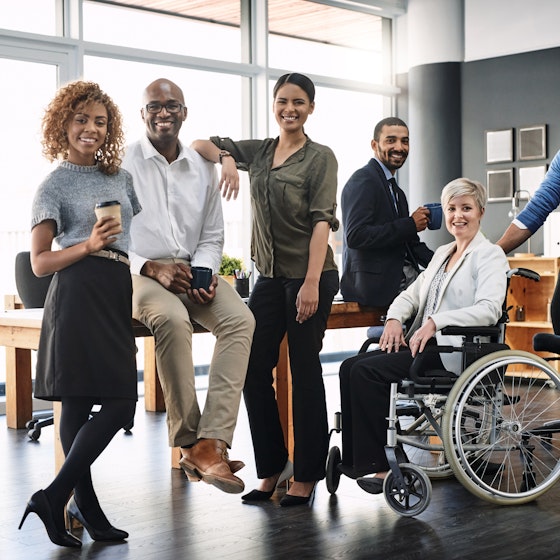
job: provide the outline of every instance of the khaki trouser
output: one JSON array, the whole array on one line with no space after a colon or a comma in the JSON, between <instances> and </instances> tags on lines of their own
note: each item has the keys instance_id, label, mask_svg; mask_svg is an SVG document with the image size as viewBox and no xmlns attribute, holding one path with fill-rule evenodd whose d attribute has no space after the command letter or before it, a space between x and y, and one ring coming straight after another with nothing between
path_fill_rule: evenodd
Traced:
<instances>
[{"instance_id":1,"label":"khaki trouser","mask_svg":"<svg viewBox=\"0 0 560 560\"><path fill-rule=\"evenodd\" d=\"M193 444L200 438L213 438L222 440L231 445L245 379L255 323L253 315L234 289L223 279L219 277L215 297L210 304L201 305L191 302L186 295L173 294L153 279L133 274L133 317L147 326L153 333L155 340L156 363L166 405L169 440L170 447L183 446ZM215 335L216 342L210 367L207 397L201 414L196 395L192 354L192 338L193 330L190 317ZM159 262L175 262L171 259L160 259Z\"/></svg>"}]
</instances>

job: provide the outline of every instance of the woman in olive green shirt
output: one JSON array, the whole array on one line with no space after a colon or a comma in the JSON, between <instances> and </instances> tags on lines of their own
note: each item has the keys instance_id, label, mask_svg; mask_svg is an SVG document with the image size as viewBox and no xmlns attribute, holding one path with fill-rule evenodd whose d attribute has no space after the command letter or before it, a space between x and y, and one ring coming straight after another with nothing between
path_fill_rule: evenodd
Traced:
<instances>
[{"instance_id":1,"label":"woman in olive green shirt","mask_svg":"<svg viewBox=\"0 0 560 560\"><path fill-rule=\"evenodd\" d=\"M222 181L235 195L238 183L237 168L249 172L253 216L251 250L259 275L249 300L249 306L257 320L244 391L254 448L258 476L261 480L260 488L243 496L244 501L263 501L271 497L280 479L286 479L288 455L279 418L273 385L273 370L277 363L281 339L287 332L290 354L293 393L294 451L294 483L279 504L283 506L306 504L310 501L317 481L324 478L328 443L328 427L322 371L319 355L333 298L338 290L338 273L328 241L329 233L338 229L336 215L337 161L330 148L313 142L304 133L304 124L314 109L315 86L305 75L293 73L282 76L275 85L273 111L280 129L279 137L274 139L234 141L228 138L213 137L210 141L196 141L192 146L209 160L222 162Z\"/></svg>"}]
</instances>

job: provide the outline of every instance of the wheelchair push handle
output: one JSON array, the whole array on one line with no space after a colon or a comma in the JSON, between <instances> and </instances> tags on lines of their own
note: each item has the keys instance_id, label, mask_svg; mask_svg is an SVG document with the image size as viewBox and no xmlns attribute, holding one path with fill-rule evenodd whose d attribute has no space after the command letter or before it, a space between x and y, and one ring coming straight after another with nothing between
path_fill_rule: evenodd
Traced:
<instances>
[{"instance_id":1,"label":"wheelchair push handle","mask_svg":"<svg viewBox=\"0 0 560 560\"><path fill-rule=\"evenodd\" d=\"M532 270L523 267L514 268L510 269L507 273L508 280L513 276L520 276L532 280L536 282L540 281L540 275L536 272Z\"/></svg>"}]
</instances>

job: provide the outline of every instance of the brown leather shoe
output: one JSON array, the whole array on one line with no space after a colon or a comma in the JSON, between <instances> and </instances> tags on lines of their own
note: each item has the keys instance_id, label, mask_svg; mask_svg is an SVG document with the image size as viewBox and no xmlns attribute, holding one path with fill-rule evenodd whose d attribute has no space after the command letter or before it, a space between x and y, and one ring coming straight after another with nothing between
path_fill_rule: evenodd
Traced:
<instances>
[{"instance_id":1,"label":"brown leather shoe","mask_svg":"<svg viewBox=\"0 0 560 560\"><path fill-rule=\"evenodd\" d=\"M228 465L232 473L236 473L237 472L246 466L244 462L240 460L230 460L228 454L226 447L225 458L224 456L225 461ZM197 475L192 472L190 473L184 468L185 474L190 482L198 482L202 479ZM186 448L181 448L181 453L183 457L187 456L187 461L189 461L189 457L187 453L188 449Z\"/></svg>"},{"instance_id":2,"label":"brown leather shoe","mask_svg":"<svg viewBox=\"0 0 560 560\"><path fill-rule=\"evenodd\" d=\"M225 454L224 458L230 469L232 473L235 473L245 467L245 463L243 461L239 460L230 460L229 457L227 447L226 448Z\"/></svg>"},{"instance_id":3,"label":"brown leather shoe","mask_svg":"<svg viewBox=\"0 0 560 560\"><path fill-rule=\"evenodd\" d=\"M182 450L183 457L180 461L181 466L187 474L190 479L195 477L202 480L207 483L215 486L221 490L228 493L241 493L244 489L244 484L242 480L234 475L228 464L227 451L227 446L225 442L217 439L202 439L191 448Z\"/></svg>"}]
</instances>

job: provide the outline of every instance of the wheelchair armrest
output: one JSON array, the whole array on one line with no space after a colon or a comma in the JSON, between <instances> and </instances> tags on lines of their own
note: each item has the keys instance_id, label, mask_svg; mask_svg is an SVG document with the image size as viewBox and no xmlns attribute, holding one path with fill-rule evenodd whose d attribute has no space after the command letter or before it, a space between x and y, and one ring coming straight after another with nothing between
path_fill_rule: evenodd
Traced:
<instances>
[{"instance_id":1,"label":"wheelchair armrest","mask_svg":"<svg viewBox=\"0 0 560 560\"><path fill-rule=\"evenodd\" d=\"M468 339L471 339L476 336L482 336L495 337L499 336L501 332L501 328L497 326L479 327L481 326L473 327L449 326L443 328L441 332L444 335L453 335L464 336Z\"/></svg>"},{"instance_id":2,"label":"wheelchair armrest","mask_svg":"<svg viewBox=\"0 0 560 560\"><path fill-rule=\"evenodd\" d=\"M371 337L366 339L360 348L358 352L358 354L360 354L366 352L370 346L374 344L378 344L379 340L379 337Z\"/></svg>"},{"instance_id":3,"label":"wheelchair armrest","mask_svg":"<svg viewBox=\"0 0 560 560\"><path fill-rule=\"evenodd\" d=\"M430 354L437 353L450 353L462 350L460 348L456 348L452 346L441 346L431 345L426 347L422 353L416 355L411 365L409 372L409 378L417 385L424 386L428 385L433 386L443 384L448 385L452 384L457 377L456 374L443 369L427 369L425 364L430 358Z\"/></svg>"}]
</instances>

